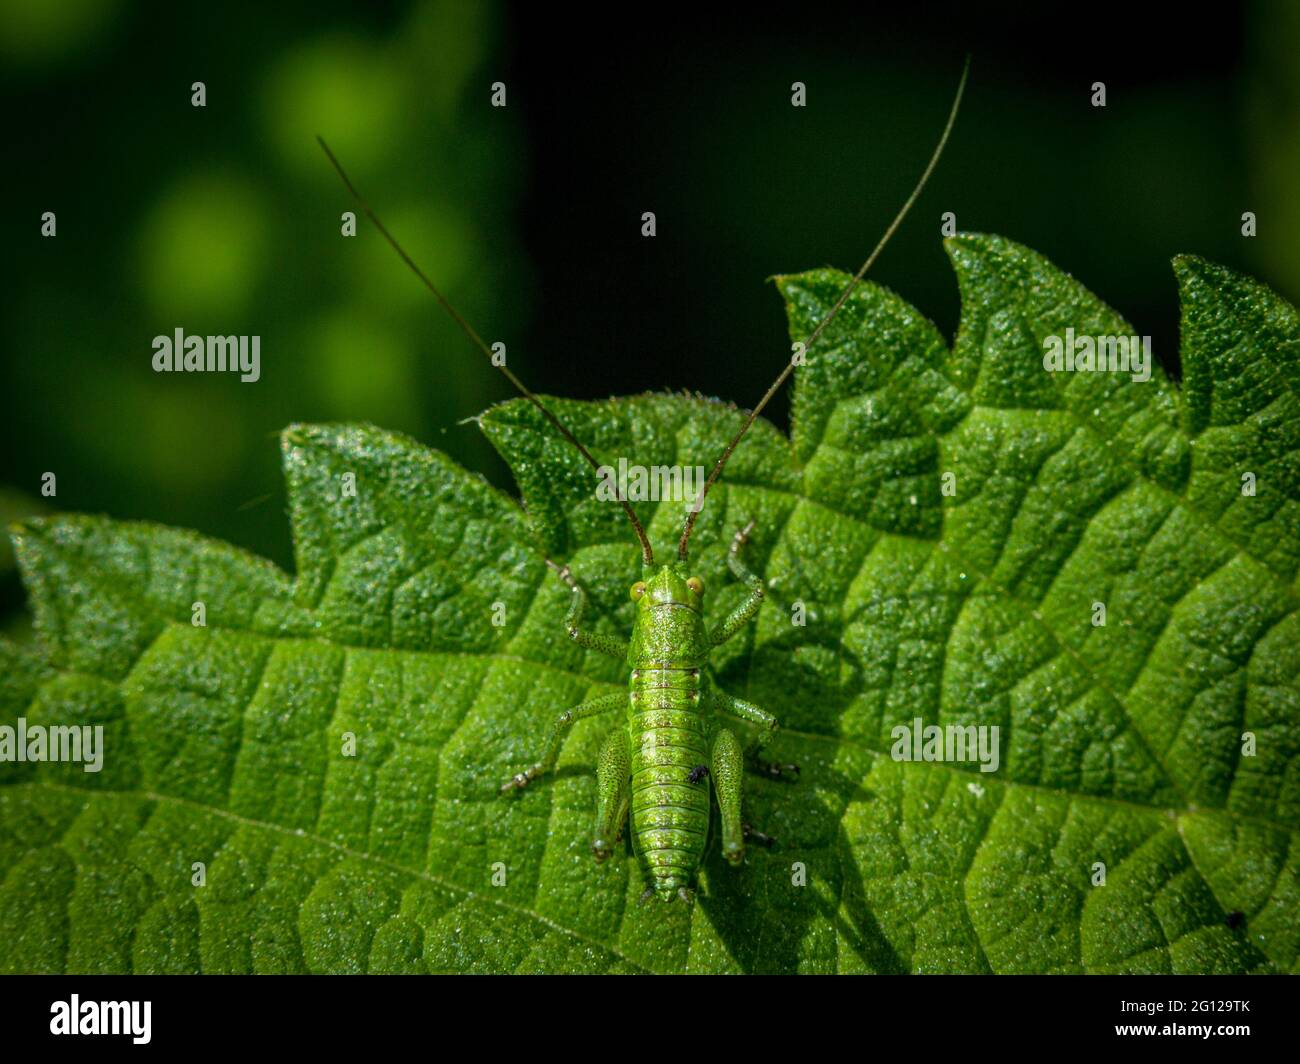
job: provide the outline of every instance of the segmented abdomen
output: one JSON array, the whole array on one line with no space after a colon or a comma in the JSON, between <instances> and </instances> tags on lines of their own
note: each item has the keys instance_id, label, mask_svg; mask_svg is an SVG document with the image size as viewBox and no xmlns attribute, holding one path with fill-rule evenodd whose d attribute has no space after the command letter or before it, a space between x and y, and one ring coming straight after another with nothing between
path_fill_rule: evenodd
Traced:
<instances>
[{"instance_id":1,"label":"segmented abdomen","mask_svg":"<svg viewBox=\"0 0 1300 1064\"><path fill-rule=\"evenodd\" d=\"M630 803L631 832L636 853L653 887L665 893L689 885L704 851L709 823L709 785L706 777L691 783L692 770L709 763L705 719L700 710L700 669L651 667L633 670L630 683L631 798Z\"/></svg>"}]
</instances>

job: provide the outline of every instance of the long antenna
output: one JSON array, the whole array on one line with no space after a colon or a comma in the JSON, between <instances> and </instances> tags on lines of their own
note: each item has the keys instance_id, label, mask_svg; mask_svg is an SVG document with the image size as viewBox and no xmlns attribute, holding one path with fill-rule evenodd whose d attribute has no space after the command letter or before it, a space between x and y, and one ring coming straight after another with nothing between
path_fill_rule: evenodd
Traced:
<instances>
[{"instance_id":1,"label":"long antenna","mask_svg":"<svg viewBox=\"0 0 1300 1064\"><path fill-rule=\"evenodd\" d=\"M872 252L843 291L828 314L820 321L803 345L805 354L810 351L825 329L832 321L874 263L919 197L941 156L954 126L969 74L970 58L968 54L944 130L924 171L912 192ZM756 406L750 413L739 431L723 451L691 508L678 545L678 559L684 562L688 555L688 542L707 493L719 477L726 463L761 412L793 372L795 363L792 359L784 368Z\"/></svg>"},{"instance_id":2,"label":"long antenna","mask_svg":"<svg viewBox=\"0 0 1300 1064\"><path fill-rule=\"evenodd\" d=\"M560 434L574 446L599 475L601 467L588 450L574 435L522 382L504 363L498 364L494 359L490 348L468 322L451 304L391 234L360 194L323 138L318 135L316 139L346 187L364 213L388 243L430 292L471 342L482 351L492 365L501 371L521 395L533 404L550 422ZM630 521L641 544L643 560L646 565L653 565L653 551L643 526L618 487L614 485L615 495Z\"/></svg>"}]
</instances>

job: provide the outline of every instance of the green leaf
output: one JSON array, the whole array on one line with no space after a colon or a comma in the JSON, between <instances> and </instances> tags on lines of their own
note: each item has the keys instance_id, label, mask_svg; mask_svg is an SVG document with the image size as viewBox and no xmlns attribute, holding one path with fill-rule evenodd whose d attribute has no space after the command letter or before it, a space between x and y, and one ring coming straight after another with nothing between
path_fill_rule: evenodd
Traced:
<instances>
[{"instance_id":1,"label":"green leaf","mask_svg":"<svg viewBox=\"0 0 1300 1064\"><path fill-rule=\"evenodd\" d=\"M791 440L759 421L702 512L692 549L718 615L742 597L722 561L731 533L755 520L748 556L770 588L759 618L712 661L719 685L779 715L773 755L802 764L801 782L749 781L747 818L780 841L734 870L710 851L695 906L636 904L643 885L630 854L597 866L589 857L596 751L607 722L581 721L566 741L557 774L511 799L497 787L539 754L547 725L563 708L626 684L619 667L562 637L567 595L544 560L568 561L591 593L598 628L626 634L639 553L620 510L593 497L591 472L526 402L493 407L479 423L515 471L524 509L436 452L362 426L294 426L283 437L297 576L197 535L82 516L31 520L14 534L40 637L40 657L0 643L0 723L102 725L103 771L71 763L0 762L0 968L29 971L633 971L982 972L1295 971L1300 965L1300 647L1296 580L1300 557L1296 311L1257 283L1195 258L1180 259L1185 387L1108 372L1045 373L1046 336L1133 334L1107 306L1032 252L995 237L950 240L964 311L953 349L914 309L880 287L861 286L798 373ZM710 467L742 414L699 398L653 395L595 403L547 401L602 462ZM1000 765L894 760L894 727L923 724L998 726ZM803 339L841 291L844 274L817 271L779 279L794 340ZM661 557L678 537L683 503L636 503Z\"/></svg>"}]
</instances>

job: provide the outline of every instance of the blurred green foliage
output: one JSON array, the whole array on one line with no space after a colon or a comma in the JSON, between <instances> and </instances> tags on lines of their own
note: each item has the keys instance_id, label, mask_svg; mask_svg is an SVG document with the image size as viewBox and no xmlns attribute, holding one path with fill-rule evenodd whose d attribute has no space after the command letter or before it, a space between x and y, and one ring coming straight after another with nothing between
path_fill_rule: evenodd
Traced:
<instances>
[{"instance_id":1,"label":"blurred green foliage","mask_svg":"<svg viewBox=\"0 0 1300 1064\"><path fill-rule=\"evenodd\" d=\"M354 207L314 140L323 134L397 232L472 317L508 331L528 309L526 297L502 303L495 293L528 287L509 222L526 158L513 113L465 104L477 76L490 74L501 30L491 4L417 3L390 10L318 8L313 19L293 18L259 7L256 20L106 4L49 5L6 2L0 5L6 87L23 149L8 174L4 311L4 517L12 520L38 508L41 473L55 471L59 492L48 508L99 511L195 527L289 563L275 433L293 420L366 420L430 439L472 465L487 466L489 450L474 427L456 425L502 393L420 288L362 221L355 241L341 236L341 213ZM260 335L263 374L256 384L225 375L156 375L150 366L152 338L181 327L189 334ZM40 215L48 209L57 215L57 238L40 237ZM205 82L206 107L191 106L191 85ZM1 579L12 581L7 543Z\"/></svg>"}]
</instances>

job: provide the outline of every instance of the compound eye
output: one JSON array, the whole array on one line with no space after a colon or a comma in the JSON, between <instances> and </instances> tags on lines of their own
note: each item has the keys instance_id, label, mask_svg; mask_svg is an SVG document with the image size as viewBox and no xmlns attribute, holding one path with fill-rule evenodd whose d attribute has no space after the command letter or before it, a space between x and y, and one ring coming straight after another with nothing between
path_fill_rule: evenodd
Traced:
<instances>
[{"instance_id":1,"label":"compound eye","mask_svg":"<svg viewBox=\"0 0 1300 1064\"><path fill-rule=\"evenodd\" d=\"M698 577L692 577L686 580L686 585L698 596L704 595L704 586L702 580Z\"/></svg>"},{"instance_id":2,"label":"compound eye","mask_svg":"<svg viewBox=\"0 0 1300 1064\"><path fill-rule=\"evenodd\" d=\"M630 589L630 596L633 601L637 601L645 594L647 587L645 581L637 581Z\"/></svg>"}]
</instances>

